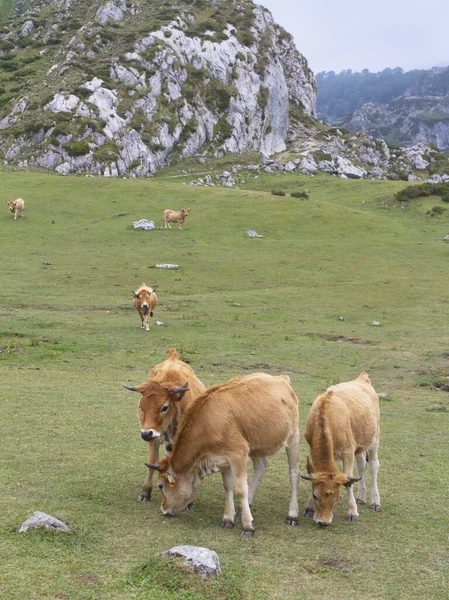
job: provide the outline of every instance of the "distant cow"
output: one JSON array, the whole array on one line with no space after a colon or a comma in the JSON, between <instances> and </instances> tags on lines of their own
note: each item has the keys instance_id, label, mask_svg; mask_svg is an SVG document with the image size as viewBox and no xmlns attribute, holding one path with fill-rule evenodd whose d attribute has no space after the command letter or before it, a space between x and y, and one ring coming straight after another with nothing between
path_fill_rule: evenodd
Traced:
<instances>
[{"instance_id":1,"label":"distant cow","mask_svg":"<svg viewBox=\"0 0 449 600\"><path fill-rule=\"evenodd\" d=\"M8 202L7 203L10 210L10 211L14 213L14 220L16 220L18 215L19 216L23 217L24 206L26 204L22 198L19 198L14 201Z\"/></svg>"},{"instance_id":2,"label":"distant cow","mask_svg":"<svg viewBox=\"0 0 449 600\"><path fill-rule=\"evenodd\" d=\"M124 386L128 390L140 392L141 396L138 407L138 414L141 425L141 438L149 443L149 462L153 463L159 459L159 447L162 442L166 442L166 452L172 452L173 437L182 415L196 398L206 389L202 382L197 378L191 367L179 359L175 348L171 348L165 361L155 366L151 371L149 381L136 387ZM138 497L139 502L146 502L150 500L152 490L153 470L148 470L142 489Z\"/></svg>"},{"instance_id":3,"label":"distant cow","mask_svg":"<svg viewBox=\"0 0 449 600\"><path fill-rule=\"evenodd\" d=\"M305 514L314 517L315 522L326 527L332 522L334 505L340 496L340 486L344 485L348 491L348 521L356 521L359 517L356 503L365 504L366 489L365 480L365 467L368 458L371 475L371 507L376 511L380 511L380 498L377 483L377 473L379 468L378 451L380 432L379 399L366 374L362 373L359 377L352 381L332 386L314 401L306 423L305 437L310 447L312 459L307 459L308 475L302 477L312 482L312 495L307 504ZM343 463L343 473L338 473L335 458L341 459ZM359 480L357 499L354 498L352 484ZM359 478L353 478L353 470L354 456L356 460Z\"/></svg>"},{"instance_id":4,"label":"distant cow","mask_svg":"<svg viewBox=\"0 0 449 600\"><path fill-rule=\"evenodd\" d=\"M163 492L161 510L164 515L172 515L186 507L193 501L196 491L204 477L214 472L221 471L226 498L222 527L231 529L234 525L235 510L233 497L234 483L240 496L243 531L241 535L253 535L254 527L250 506L254 492L264 472L267 463L266 458L285 445L288 458L291 495L287 519L287 524L296 525L298 520L297 488L299 477L299 423L297 400L288 376L271 376L260 372L250 375L233 379L226 383L209 388L195 400L184 416L175 439L172 455L155 464L147 464L149 468L159 470L158 486ZM248 457L252 458L255 468L253 479L248 487L246 465Z\"/></svg>"},{"instance_id":5,"label":"distant cow","mask_svg":"<svg viewBox=\"0 0 449 600\"><path fill-rule=\"evenodd\" d=\"M184 222L190 211L188 208L184 208L178 211L174 211L170 209L166 209L164 212L164 222L165 228L171 228L170 223L178 223L179 227L179 230L183 230L181 226Z\"/></svg>"},{"instance_id":6,"label":"distant cow","mask_svg":"<svg viewBox=\"0 0 449 600\"><path fill-rule=\"evenodd\" d=\"M153 311L157 303L157 296L153 288L146 286L144 281L139 288L133 293L133 303L140 316L141 322L141 328L149 332L149 317L153 317Z\"/></svg>"}]
</instances>

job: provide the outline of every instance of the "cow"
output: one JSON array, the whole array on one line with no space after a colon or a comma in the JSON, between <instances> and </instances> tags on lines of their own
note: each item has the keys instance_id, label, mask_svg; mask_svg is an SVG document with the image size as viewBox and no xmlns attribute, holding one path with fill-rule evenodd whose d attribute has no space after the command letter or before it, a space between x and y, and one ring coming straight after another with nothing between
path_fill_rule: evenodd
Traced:
<instances>
[{"instance_id":1,"label":"cow","mask_svg":"<svg viewBox=\"0 0 449 600\"><path fill-rule=\"evenodd\" d=\"M153 311L157 303L157 296L153 288L146 286L144 281L137 290L133 292L133 304L140 316L141 322L141 328L149 332L149 317L153 317Z\"/></svg>"},{"instance_id":2,"label":"cow","mask_svg":"<svg viewBox=\"0 0 449 600\"><path fill-rule=\"evenodd\" d=\"M141 395L138 406L138 414L141 425L140 435L143 440L149 443L149 462L153 463L159 459L159 450L161 443L165 442L165 448L167 453L172 451L173 437L181 416L196 398L206 389L204 385L196 376L192 368L180 359L175 348L171 348L165 361L155 366L151 371L149 380L137 387L129 386L124 386L127 390L139 392ZM138 497L138 502L146 502L150 500L152 491L153 471L148 469L146 478Z\"/></svg>"},{"instance_id":3,"label":"cow","mask_svg":"<svg viewBox=\"0 0 449 600\"><path fill-rule=\"evenodd\" d=\"M170 223L178 223L179 230L183 230L181 226L184 222L186 218L189 214L190 210L189 208L184 208L176 212L170 209L164 210L164 224L165 228L171 228Z\"/></svg>"},{"instance_id":4,"label":"cow","mask_svg":"<svg viewBox=\"0 0 449 600\"><path fill-rule=\"evenodd\" d=\"M23 217L24 206L25 204L24 200L21 198L19 198L14 201L8 202L7 203L10 211L14 213L14 220L16 220L18 216Z\"/></svg>"},{"instance_id":5,"label":"cow","mask_svg":"<svg viewBox=\"0 0 449 600\"><path fill-rule=\"evenodd\" d=\"M340 485L346 486L348 493L348 521L356 521L358 517L357 503L364 504L366 495L365 474L366 461L368 460L371 474L371 508L380 511L380 499L377 481L377 475L379 467L378 452L380 429L379 399L365 372L354 380L329 387L325 393L317 397L313 404L306 422L305 438L309 444L312 458L307 457L307 469L309 474L301 477L312 482L312 493L305 510L305 516L313 516L315 522L322 526L329 526L333 518L333 508L340 495ZM343 473L339 473L334 459L339 458L343 463ZM352 486L355 481L359 481L357 498L355 500ZM353 477L353 469L354 457L357 464L359 478Z\"/></svg>"},{"instance_id":6,"label":"cow","mask_svg":"<svg viewBox=\"0 0 449 600\"><path fill-rule=\"evenodd\" d=\"M202 479L214 472L221 471L226 499L222 528L229 529L234 526L235 511L233 495L234 483L241 500L242 536L254 535L254 526L250 507L254 493L267 465L267 458L285 445L288 459L291 496L286 522L290 525L296 525L298 521L297 487L299 479L299 422L297 398L286 375L272 376L261 372L233 379L224 384L213 386L200 395L186 412L178 429L171 455L154 464L146 464L149 468L159 470L158 485L163 494L161 510L164 515L171 516L191 504ZM246 465L248 456L252 459L255 469L251 484L248 488Z\"/></svg>"}]
</instances>

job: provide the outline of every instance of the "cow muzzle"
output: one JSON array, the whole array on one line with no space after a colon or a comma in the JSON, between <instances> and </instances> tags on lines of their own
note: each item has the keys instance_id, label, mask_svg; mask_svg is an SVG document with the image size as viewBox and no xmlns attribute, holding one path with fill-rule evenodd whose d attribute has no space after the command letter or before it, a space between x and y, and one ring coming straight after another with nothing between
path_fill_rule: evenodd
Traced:
<instances>
[{"instance_id":1,"label":"cow muzzle","mask_svg":"<svg viewBox=\"0 0 449 600\"><path fill-rule=\"evenodd\" d=\"M153 429L149 429L147 430L141 430L141 437L144 441L148 442L152 441L157 438L160 437L160 433L156 431Z\"/></svg>"},{"instance_id":2,"label":"cow muzzle","mask_svg":"<svg viewBox=\"0 0 449 600\"><path fill-rule=\"evenodd\" d=\"M142 304L142 311L144 315L148 314L149 309L149 305L147 304Z\"/></svg>"}]
</instances>

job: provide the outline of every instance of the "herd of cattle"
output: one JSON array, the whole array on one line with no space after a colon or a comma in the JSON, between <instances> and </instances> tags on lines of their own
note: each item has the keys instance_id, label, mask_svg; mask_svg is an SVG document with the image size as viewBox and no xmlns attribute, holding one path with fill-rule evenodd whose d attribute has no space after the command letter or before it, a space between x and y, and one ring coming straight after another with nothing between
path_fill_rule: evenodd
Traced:
<instances>
[{"instance_id":1,"label":"herd of cattle","mask_svg":"<svg viewBox=\"0 0 449 600\"><path fill-rule=\"evenodd\" d=\"M276 376L260 373L239 377L207 389L197 377L191 367L179 359L176 349L172 348L166 360L152 369L149 380L138 386L124 386L129 390L140 393L138 412L141 425L141 438L149 444L148 472L138 499L142 503L151 499L154 471L158 472L157 486L162 492L161 512L165 515L173 515L179 510L191 508L196 492L205 476L220 471L226 498L222 528L233 528L235 519L234 488L240 497L243 536L254 535L254 525L250 507L256 490L268 464L267 458L284 446L287 453L291 494L286 521L290 525L297 525L299 510L297 492L300 475L299 456L299 424L298 401L287 375ZM380 511L380 499L377 482L379 438L380 434L379 399L366 374L362 373L355 380L330 387L314 401L306 422L305 437L310 447L311 458L307 458L307 475L301 476L312 483L312 492L305 509L305 515L310 516L321 526L327 526L332 522L334 505L340 497L341 485L348 490L348 521L357 521L358 515L357 504L365 504L366 496L365 472L368 461L371 475L371 508ZM143 283L133 294L133 303L140 316L142 328L149 332L149 320L157 303L156 290ZM165 228L171 228L170 223L177 223L180 231L190 209L175 211L167 209L164 213ZM20 198L7 204L15 218L23 216L24 200ZM249 486L246 465L249 457L253 464L253 476ZM342 459L343 473L338 472L336 459ZM165 457L159 460L161 443L165 448ZM353 477L354 459L357 463L358 477ZM358 492L355 498L352 485L358 481Z\"/></svg>"},{"instance_id":2,"label":"herd of cattle","mask_svg":"<svg viewBox=\"0 0 449 600\"><path fill-rule=\"evenodd\" d=\"M287 453L291 494L286 521L290 526L298 523L298 506L297 489L300 475L299 456L299 426L298 401L287 375L275 376L259 373L243 376L206 389L189 365L179 359L176 349L171 348L167 359L152 369L149 380L138 386L123 386L128 390L140 393L138 413L141 425L141 438L149 444L148 472L137 500L148 502L152 494L154 470L158 472L157 486L162 492L161 512L170 517L180 510L191 508L196 492L205 476L221 471L226 500L222 528L233 528L236 514L233 493L235 488L241 502L242 536L254 535L254 528L251 507L254 494L268 464L267 458L284 446ZM307 475L300 476L312 483L312 492L304 513L321 526L328 526L332 522L334 505L339 498L341 486L346 486L348 493L348 521L357 521L358 515L357 504L365 504L366 496L365 474L367 461L371 475L371 508L380 511L380 498L377 484L379 435L379 399L366 374L362 373L356 380L331 386L314 401L306 422L305 437L310 447L311 458L307 459ZM249 457L255 469L249 486L246 465ZM343 461L343 473L337 471L336 458ZM160 445L165 445L165 456L159 461ZM357 463L358 477L353 477L354 459ZM351 486L358 481L357 498Z\"/></svg>"}]
</instances>

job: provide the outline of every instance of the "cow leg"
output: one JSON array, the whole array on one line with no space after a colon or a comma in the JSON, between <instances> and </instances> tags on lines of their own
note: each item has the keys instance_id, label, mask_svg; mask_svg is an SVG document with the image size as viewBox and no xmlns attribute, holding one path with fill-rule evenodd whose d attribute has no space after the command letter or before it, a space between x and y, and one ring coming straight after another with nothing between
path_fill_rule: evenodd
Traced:
<instances>
[{"instance_id":1,"label":"cow leg","mask_svg":"<svg viewBox=\"0 0 449 600\"><path fill-rule=\"evenodd\" d=\"M314 504L313 495L311 495L308 500L306 507L305 506L304 516L313 517L315 510Z\"/></svg>"},{"instance_id":2,"label":"cow leg","mask_svg":"<svg viewBox=\"0 0 449 600\"><path fill-rule=\"evenodd\" d=\"M150 500L152 492L152 484L153 478L155 471L152 469L148 469L146 477L142 487L141 491L138 496L138 502L147 502ZM148 464L155 464L159 459L159 450L160 442L159 438L157 438L149 443L149 453Z\"/></svg>"},{"instance_id":3,"label":"cow leg","mask_svg":"<svg viewBox=\"0 0 449 600\"><path fill-rule=\"evenodd\" d=\"M378 450L379 440L377 439L368 450L369 465L371 477L371 503L370 507L377 512L380 511L380 496L378 488L377 479L377 475L379 468L380 464L378 458Z\"/></svg>"},{"instance_id":4,"label":"cow leg","mask_svg":"<svg viewBox=\"0 0 449 600\"><path fill-rule=\"evenodd\" d=\"M149 324L149 314L147 313L143 318L143 323L146 331L148 332L150 331Z\"/></svg>"},{"instance_id":5,"label":"cow leg","mask_svg":"<svg viewBox=\"0 0 449 600\"><path fill-rule=\"evenodd\" d=\"M239 494L242 514L242 536L250 536L254 535L254 529L253 520L248 499L248 490L249 490L247 478L246 463L247 455L243 450L240 454L233 457L228 457L229 463L233 473L235 483L236 491Z\"/></svg>"},{"instance_id":6,"label":"cow leg","mask_svg":"<svg viewBox=\"0 0 449 600\"><path fill-rule=\"evenodd\" d=\"M289 479L291 490L291 496L286 523L290 525L298 525L298 514L299 510L297 492L300 475L299 456L299 430L289 441L286 450L288 459L289 471Z\"/></svg>"},{"instance_id":7,"label":"cow leg","mask_svg":"<svg viewBox=\"0 0 449 600\"><path fill-rule=\"evenodd\" d=\"M366 470L366 452L361 453L356 455L356 459L358 475L361 479L358 483L358 489L356 499L357 504L365 504L366 498L366 480L365 476Z\"/></svg>"},{"instance_id":8,"label":"cow leg","mask_svg":"<svg viewBox=\"0 0 449 600\"><path fill-rule=\"evenodd\" d=\"M268 464L268 460L264 457L260 458L251 458L253 465L253 474L249 488L248 493L248 501L250 506L252 505L253 497L256 490L264 474Z\"/></svg>"},{"instance_id":9,"label":"cow leg","mask_svg":"<svg viewBox=\"0 0 449 600\"><path fill-rule=\"evenodd\" d=\"M357 521L359 516L359 515L352 485L347 485L348 499L348 512L347 517L348 521ZM343 472L348 476L352 478L353 474L354 452L348 452L343 454Z\"/></svg>"},{"instance_id":10,"label":"cow leg","mask_svg":"<svg viewBox=\"0 0 449 600\"><path fill-rule=\"evenodd\" d=\"M222 521L221 527L227 529L232 529L234 526L235 513L234 500L233 492L234 494L234 479L233 474L231 469L228 469L222 472L222 478L223 486L225 491L226 499L225 509Z\"/></svg>"}]
</instances>

